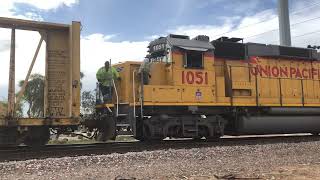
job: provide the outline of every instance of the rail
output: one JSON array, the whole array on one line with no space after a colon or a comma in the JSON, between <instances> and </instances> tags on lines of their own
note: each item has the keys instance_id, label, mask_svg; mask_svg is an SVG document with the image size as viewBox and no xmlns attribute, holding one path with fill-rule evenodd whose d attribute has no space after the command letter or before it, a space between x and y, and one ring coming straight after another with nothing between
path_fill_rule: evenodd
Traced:
<instances>
[{"instance_id":1,"label":"rail","mask_svg":"<svg viewBox=\"0 0 320 180\"><path fill-rule=\"evenodd\" d=\"M18 160L39 159L59 157L68 157L84 155L99 155L103 154L120 153L134 152L176 149L187 149L203 147L235 146L252 145L264 145L287 142L290 143L319 141L320 136L313 136L309 134L293 134L288 136L279 135L263 136L226 136L216 140L206 140L198 141L187 139L155 141L147 142L149 141L141 142L137 141L127 142L110 142L104 143L82 144L56 145L48 145L37 149L25 146L11 147L0 147L0 162Z\"/></svg>"}]
</instances>

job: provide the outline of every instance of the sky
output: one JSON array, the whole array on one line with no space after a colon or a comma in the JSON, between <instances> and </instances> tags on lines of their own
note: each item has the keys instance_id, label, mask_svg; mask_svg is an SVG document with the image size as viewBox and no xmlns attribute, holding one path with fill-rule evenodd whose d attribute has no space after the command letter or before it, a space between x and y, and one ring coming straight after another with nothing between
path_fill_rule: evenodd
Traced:
<instances>
[{"instance_id":1,"label":"sky","mask_svg":"<svg viewBox=\"0 0 320 180\"><path fill-rule=\"evenodd\" d=\"M86 75L83 80L84 90L93 90L95 85L95 74L97 69L102 66L105 60L112 59L113 63L129 60L142 61L147 52L147 46L150 41L160 36L165 36L171 33L188 35L192 37L199 35L208 35L211 40L224 36L244 38L245 42L253 42L271 44L279 44L277 9L277 0L157 0L40 0L0 0L0 17L7 17L69 24L73 21L82 22L81 41L81 70ZM303 47L310 45L320 45L320 0L289 0L292 42L294 46ZM16 83L24 78L40 38L38 32L17 31L16 64ZM0 71L0 100L5 99L7 95L10 37L10 30L0 28L0 58L1 62ZM34 68L33 73L44 73L44 45L42 47Z\"/></svg>"}]
</instances>

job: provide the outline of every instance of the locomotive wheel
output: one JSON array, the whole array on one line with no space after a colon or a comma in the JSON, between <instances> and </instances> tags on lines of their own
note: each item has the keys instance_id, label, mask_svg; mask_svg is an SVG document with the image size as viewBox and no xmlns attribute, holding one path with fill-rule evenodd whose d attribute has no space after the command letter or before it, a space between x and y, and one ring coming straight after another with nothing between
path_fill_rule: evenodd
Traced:
<instances>
[{"instance_id":1,"label":"locomotive wheel","mask_svg":"<svg viewBox=\"0 0 320 180\"><path fill-rule=\"evenodd\" d=\"M103 115L101 118L102 124L101 122L101 126L98 131L96 138L97 141L101 141L104 142L108 140L115 140L116 136L116 127L115 118L114 118L111 116Z\"/></svg>"},{"instance_id":2,"label":"locomotive wheel","mask_svg":"<svg viewBox=\"0 0 320 180\"><path fill-rule=\"evenodd\" d=\"M36 147L41 147L47 144L50 139L50 132L48 127L30 127L27 132L26 136L24 140L24 144L28 146L38 148Z\"/></svg>"},{"instance_id":3,"label":"locomotive wheel","mask_svg":"<svg viewBox=\"0 0 320 180\"><path fill-rule=\"evenodd\" d=\"M18 140L19 134L19 133L16 128L0 128L0 146L15 146L19 144Z\"/></svg>"}]
</instances>

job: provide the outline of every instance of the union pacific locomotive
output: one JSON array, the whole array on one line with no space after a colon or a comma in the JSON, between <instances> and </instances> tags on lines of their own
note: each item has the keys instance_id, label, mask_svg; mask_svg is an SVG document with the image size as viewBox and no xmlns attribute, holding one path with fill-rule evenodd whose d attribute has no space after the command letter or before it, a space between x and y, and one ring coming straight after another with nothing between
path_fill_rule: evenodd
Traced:
<instances>
[{"instance_id":1,"label":"union pacific locomotive","mask_svg":"<svg viewBox=\"0 0 320 180\"><path fill-rule=\"evenodd\" d=\"M170 34L166 37L160 37L150 43L148 53L144 62L129 61L113 65L120 73L121 81L114 84L114 92L112 103L98 103L96 107L97 112L95 120L90 123L99 128L99 136L102 140L111 139L121 133L132 133L138 140L159 140L167 137L184 138L203 138L212 139L227 135L262 134L297 133L309 133L318 134L320 130L320 71L320 55L316 50L310 49L251 43L243 43L242 38L234 38L222 37L210 42L209 37L201 35L191 39L187 36ZM98 93L97 100L102 95Z\"/></svg>"}]
</instances>

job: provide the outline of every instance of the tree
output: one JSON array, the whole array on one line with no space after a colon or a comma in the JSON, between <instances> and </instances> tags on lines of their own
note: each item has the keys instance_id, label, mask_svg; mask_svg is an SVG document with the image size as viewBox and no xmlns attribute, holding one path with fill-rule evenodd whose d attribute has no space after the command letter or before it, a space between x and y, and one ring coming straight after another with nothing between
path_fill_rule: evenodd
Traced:
<instances>
[{"instance_id":1,"label":"tree","mask_svg":"<svg viewBox=\"0 0 320 180\"><path fill-rule=\"evenodd\" d=\"M84 77L85 76L83 72L80 72L80 89L82 89L82 81L81 81Z\"/></svg>"},{"instance_id":2,"label":"tree","mask_svg":"<svg viewBox=\"0 0 320 180\"><path fill-rule=\"evenodd\" d=\"M42 117L44 114L44 89L45 79L43 75L39 74L32 74L30 77L24 93L22 97L22 100L27 103L28 107L27 113L28 117ZM19 86L20 88L23 86L24 80L19 81ZM80 72L80 76L81 80L84 76L84 73ZM82 83L80 80L80 88L82 87Z\"/></svg>"},{"instance_id":3,"label":"tree","mask_svg":"<svg viewBox=\"0 0 320 180\"><path fill-rule=\"evenodd\" d=\"M28 117L42 117L44 113L44 81L44 76L43 76L39 74L32 74L25 89L25 91L23 95L22 100L26 102L28 106L28 108L27 113ZM24 80L23 80L19 82L19 87L22 87Z\"/></svg>"},{"instance_id":4,"label":"tree","mask_svg":"<svg viewBox=\"0 0 320 180\"><path fill-rule=\"evenodd\" d=\"M82 114L92 114L94 112L95 108L95 95L94 91L84 91L82 92L81 101L81 106Z\"/></svg>"},{"instance_id":5,"label":"tree","mask_svg":"<svg viewBox=\"0 0 320 180\"><path fill-rule=\"evenodd\" d=\"M0 117L5 117L7 114L6 115L7 111L8 103L5 101L0 101ZM22 117L23 115L22 103L17 104L14 106L17 106L15 114L16 117Z\"/></svg>"},{"instance_id":6,"label":"tree","mask_svg":"<svg viewBox=\"0 0 320 180\"><path fill-rule=\"evenodd\" d=\"M95 91L83 91L81 94L81 113L84 115L92 114L94 112L95 108L95 102L96 100L95 95ZM84 77L85 76L83 72L80 72L80 88L82 91L82 87L83 85L82 80Z\"/></svg>"}]
</instances>

